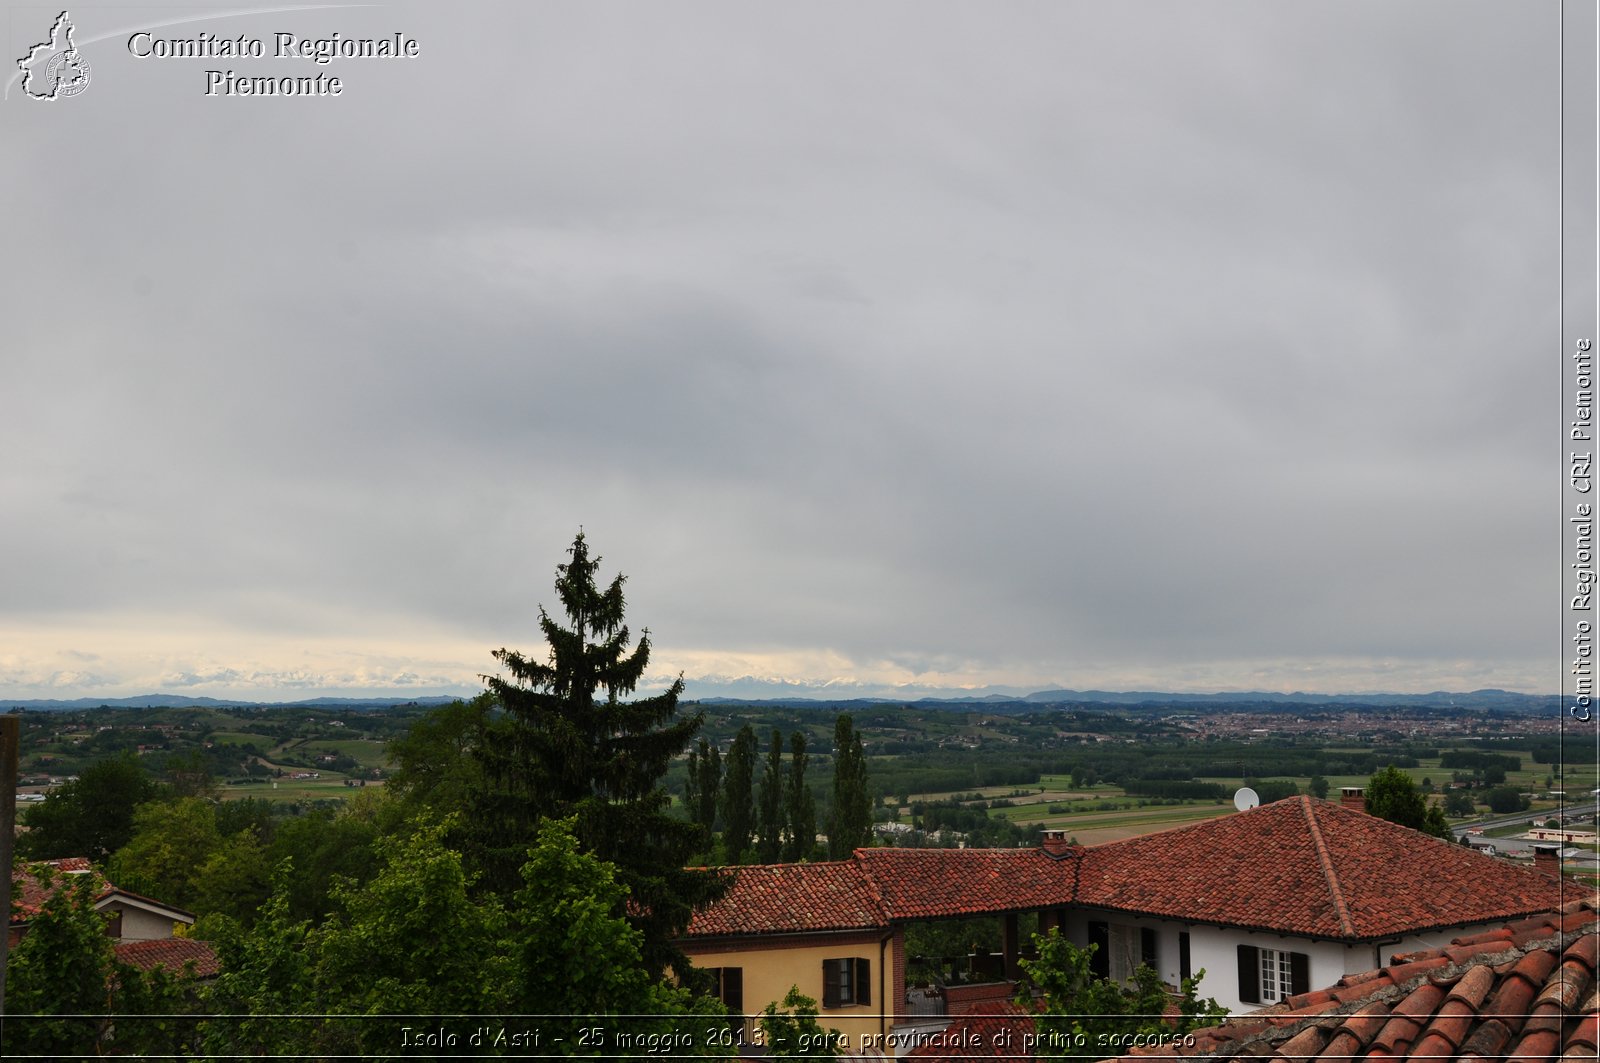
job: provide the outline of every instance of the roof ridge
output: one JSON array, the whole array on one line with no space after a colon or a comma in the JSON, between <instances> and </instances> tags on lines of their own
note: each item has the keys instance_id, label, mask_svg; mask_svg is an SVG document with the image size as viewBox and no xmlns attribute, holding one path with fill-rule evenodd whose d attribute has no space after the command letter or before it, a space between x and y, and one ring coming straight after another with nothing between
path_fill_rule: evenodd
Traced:
<instances>
[{"instance_id":1,"label":"roof ridge","mask_svg":"<svg viewBox=\"0 0 1600 1063\"><path fill-rule=\"evenodd\" d=\"M891 918L890 908L875 877L871 872L868 860L861 858L862 849L858 848L852 852L851 862L864 884L881 918L888 922Z\"/></svg>"},{"instance_id":2,"label":"roof ridge","mask_svg":"<svg viewBox=\"0 0 1600 1063\"><path fill-rule=\"evenodd\" d=\"M1348 936L1355 937L1356 931L1345 902L1341 887L1313 808L1308 797L1301 795L1298 800L1309 827L1311 839L1331 895L1342 932Z\"/></svg>"}]
</instances>

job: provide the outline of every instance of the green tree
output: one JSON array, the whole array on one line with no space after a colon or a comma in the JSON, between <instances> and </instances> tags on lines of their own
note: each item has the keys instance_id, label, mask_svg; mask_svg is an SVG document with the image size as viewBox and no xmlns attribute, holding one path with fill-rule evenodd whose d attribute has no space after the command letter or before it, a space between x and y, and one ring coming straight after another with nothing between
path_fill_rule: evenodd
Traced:
<instances>
[{"instance_id":1,"label":"green tree","mask_svg":"<svg viewBox=\"0 0 1600 1063\"><path fill-rule=\"evenodd\" d=\"M194 909L199 914L222 913L248 926L251 922L271 891L271 864L255 827L249 826L226 838L203 863L198 874L198 894Z\"/></svg>"},{"instance_id":2,"label":"green tree","mask_svg":"<svg viewBox=\"0 0 1600 1063\"><path fill-rule=\"evenodd\" d=\"M45 897L19 943L10 952L6 990L5 1047L8 1054L44 1057L95 1054L107 1027L104 1016L111 1011L110 976L113 969L113 939L107 935L107 915L96 910L93 903L97 887L92 875L64 875L45 867L32 872Z\"/></svg>"},{"instance_id":3,"label":"green tree","mask_svg":"<svg viewBox=\"0 0 1600 1063\"><path fill-rule=\"evenodd\" d=\"M805 776L808 759L806 736L802 730L790 734L790 768L784 796L787 833L782 859L787 862L796 862L809 858L815 845L816 827L815 797L806 782Z\"/></svg>"},{"instance_id":4,"label":"green tree","mask_svg":"<svg viewBox=\"0 0 1600 1063\"><path fill-rule=\"evenodd\" d=\"M194 1026L179 1016L194 1011L197 999L191 971L174 973L163 968L145 972L115 961L107 914L95 909L95 897L103 883L94 875L67 875L42 866L32 872L44 898L10 957L4 1049L13 1056L84 1057L103 1054L181 1056L189 1054Z\"/></svg>"},{"instance_id":5,"label":"green tree","mask_svg":"<svg viewBox=\"0 0 1600 1063\"><path fill-rule=\"evenodd\" d=\"M757 849L759 862L766 864L777 863L781 856L784 828L783 801L784 779L782 767L783 736L780 730L774 727L771 733L769 749L765 760L759 788L757 834L758 838Z\"/></svg>"},{"instance_id":6,"label":"green tree","mask_svg":"<svg viewBox=\"0 0 1600 1063\"><path fill-rule=\"evenodd\" d=\"M867 785L865 763L860 736L854 731L852 716L842 713L836 720L834 743L834 768L833 799L828 818L829 853L831 859L846 859L856 848L870 845L872 797Z\"/></svg>"},{"instance_id":7,"label":"green tree","mask_svg":"<svg viewBox=\"0 0 1600 1063\"><path fill-rule=\"evenodd\" d=\"M284 885L288 916L295 921L321 922L337 908L333 895L334 881L340 877L358 883L370 880L380 867L375 845L380 832L370 819L358 814L353 799L340 810L318 809L282 822L265 854L269 867L278 868L286 859L292 862L294 874Z\"/></svg>"},{"instance_id":8,"label":"green tree","mask_svg":"<svg viewBox=\"0 0 1600 1063\"><path fill-rule=\"evenodd\" d=\"M185 797L172 801L147 803L135 809L133 837L110 858L108 872L118 886L188 909L196 908L200 899L203 867L224 842L216 826L214 806L201 797Z\"/></svg>"},{"instance_id":9,"label":"green tree","mask_svg":"<svg viewBox=\"0 0 1600 1063\"><path fill-rule=\"evenodd\" d=\"M27 810L23 821L29 829L17 839L17 851L24 856L40 860L82 856L101 864L134 835L134 808L158 797L162 791L130 752L89 764L76 778L55 789L47 800Z\"/></svg>"},{"instance_id":10,"label":"green tree","mask_svg":"<svg viewBox=\"0 0 1600 1063\"><path fill-rule=\"evenodd\" d=\"M1441 812L1428 804L1409 775L1393 765L1372 774L1365 791L1365 807L1368 814L1448 840L1451 834Z\"/></svg>"},{"instance_id":11,"label":"green tree","mask_svg":"<svg viewBox=\"0 0 1600 1063\"><path fill-rule=\"evenodd\" d=\"M316 939L309 921L291 915L289 885L295 875L293 861L286 859L274 868L272 891L249 929L223 916L196 927L196 935L208 938L216 949L222 971L207 994L207 1010L220 1017L204 1023L199 1036L208 1053L219 1055L282 1055L297 1058L314 1053L319 1045L320 1024L313 1018L295 1019L286 1016L315 1016L325 1011L315 992Z\"/></svg>"},{"instance_id":12,"label":"green tree","mask_svg":"<svg viewBox=\"0 0 1600 1063\"><path fill-rule=\"evenodd\" d=\"M1143 964L1136 969L1129 985L1120 985L1091 973L1091 958L1097 947L1078 948L1053 928L1046 935L1033 935L1037 957L1018 960L1024 974L1019 993L1024 1001L1039 997L1039 1013L1034 1017L1040 1042L1036 1050L1041 1058L1099 1058L1116 1052L1114 1038L1131 1034L1174 1034L1220 1022L1226 1013L1214 1000L1198 998L1198 986L1205 973L1203 969L1181 985L1176 1025L1167 1014L1172 1000L1155 971Z\"/></svg>"},{"instance_id":13,"label":"green tree","mask_svg":"<svg viewBox=\"0 0 1600 1063\"><path fill-rule=\"evenodd\" d=\"M501 710L475 753L484 768L484 784L473 793L471 821L485 857L485 885L506 897L517 889L522 858L543 821L574 817L576 838L586 851L615 866L630 897L630 917L644 933L646 961L656 970L684 962L673 941L684 932L694 909L709 902L724 886L717 875L685 867L690 856L705 844L701 827L668 814L670 799L660 784L673 758L685 750L702 724L702 715L678 717L681 677L659 695L627 701L643 677L651 655L648 629L629 650L630 632L624 621L623 575L602 589L595 580L601 558L592 556L580 531L557 573L555 588L566 618L565 626L540 608L540 624L548 649L543 662L504 648L494 654L510 675L484 677Z\"/></svg>"},{"instance_id":14,"label":"green tree","mask_svg":"<svg viewBox=\"0 0 1600 1063\"><path fill-rule=\"evenodd\" d=\"M546 820L522 870L524 884L510 909L511 937L502 951L511 965L512 1005L518 1012L546 1014L546 1036L564 1038L564 1044L577 1044L577 1026L590 1024L589 1015L632 1016L624 1025L630 1034L668 1033L681 1025L674 1018L693 1015L726 1020L726 1012L718 1003L653 978L647 962L645 935L617 914L627 894L619 869L580 850L574 835L574 820ZM716 1046L698 1046L690 1051L720 1056Z\"/></svg>"},{"instance_id":15,"label":"green tree","mask_svg":"<svg viewBox=\"0 0 1600 1063\"><path fill-rule=\"evenodd\" d=\"M484 788L483 765L476 753L481 748L493 718L495 698L486 692L468 701L459 700L431 711L414 721L406 731L390 739L385 747L394 770L385 785L409 812L425 808L436 817L468 808L473 795Z\"/></svg>"},{"instance_id":16,"label":"green tree","mask_svg":"<svg viewBox=\"0 0 1600 1063\"><path fill-rule=\"evenodd\" d=\"M722 836L728 864L741 864L755 827L755 815L753 791L757 741L752 727L746 723L736 735L726 761L721 808L724 827Z\"/></svg>"},{"instance_id":17,"label":"green tree","mask_svg":"<svg viewBox=\"0 0 1600 1063\"><path fill-rule=\"evenodd\" d=\"M506 1008L505 987L512 968L503 946L507 918L493 896L475 902L469 895L470 880L460 853L446 847L444 823L422 824L410 833L381 839L377 845L383 866L366 885L335 888L340 910L317 934L315 984L323 1009L331 1013L408 1015L483 1014ZM395 1044L391 1024L351 1023L343 1025L346 1050L373 1055L387 1054Z\"/></svg>"},{"instance_id":18,"label":"green tree","mask_svg":"<svg viewBox=\"0 0 1600 1063\"><path fill-rule=\"evenodd\" d=\"M1455 817L1465 817L1473 815L1475 811L1475 804L1469 791L1462 789L1452 789L1446 793L1444 801L1444 814Z\"/></svg>"},{"instance_id":19,"label":"green tree","mask_svg":"<svg viewBox=\"0 0 1600 1063\"><path fill-rule=\"evenodd\" d=\"M1311 775L1308 785L1309 792L1318 799L1326 799L1329 792L1330 786L1326 778L1320 775Z\"/></svg>"},{"instance_id":20,"label":"green tree","mask_svg":"<svg viewBox=\"0 0 1600 1063\"><path fill-rule=\"evenodd\" d=\"M715 828L722 781L722 765L719 751L704 737L700 737L697 750L690 750L688 770L688 785L686 800L691 819L703 827L708 837Z\"/></svg>"},{"instance_id":21,"label":"green tree","mask_svg":"<svg viewBox=\"0 0 1600 1063\"><path fill-rule=\"evenodd\" d=\"M1496 813L1508 813L1526 810L1531 802L1514 786L1504 785L1485 790L1483 797L1490 810Z\"/></svg>"},{"instance_id":22,"label":"green tree","mask_svg":"<svg viewBox=\"0 0 1600 1063\"><path fill-rule=\"evenodd\" d=\"M769 1056L783 1058L812 1058L837 1059L834 1047L840 1042L840 1035L823 1029L818 1021L819 1013L816 1000L800 993L797 986L792 986L780 1004L774 1001L766 1006L759 1022L763 1044L767 1046Z\"/></svg>"}]
</instances>

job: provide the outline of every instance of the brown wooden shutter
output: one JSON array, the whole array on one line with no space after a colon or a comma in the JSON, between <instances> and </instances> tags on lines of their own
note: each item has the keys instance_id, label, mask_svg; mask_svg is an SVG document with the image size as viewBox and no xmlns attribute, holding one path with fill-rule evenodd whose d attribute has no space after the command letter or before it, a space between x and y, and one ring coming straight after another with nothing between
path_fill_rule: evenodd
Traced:
<instances>
[{"instance_id":1,"label":"brown wooden shutter","mask_svg":"<svg viewBox=\"0 0 1600 1063\"><path fill-rule=\"evenodd\" d=\"M1291 994L1296 995L1310 992L1310 980L1309 955L1300 953L1290 953L1291 967Z\"/></svg>"},{"instance_id":2,"label":"brown wooden shutter","mask_svg":"<svg viewBox=\"0 0 1600 1063\"><path fill-rule=\"evenodd\" d=\"M840 1007L840 976L842 972L842 961L823 960L823 1007L832 1009Z\"/></svg>"},{"instance_id":3,"label":"brown wooden shutter","mask_svg":"<svg viewBox=\"0 0 1600 1063\"><path fill-rule=\"evenodd\" d=\"M1110 931L1108 923L1100 921L1090 921L1087 927L1089 944L1096 947L1090 958L1090 972L1100 978L1110 978Z\"/></svg>"},{"instance_id":4,"label":"brown wooden shutter","mask_svg":"<svg viewBox=\"0 0 1600 1063\"><path fill-rule=\"evenodd\" d=\"M1260 985L1260 963L1259 948L1240 944L1237 948L1239 992L1241 1002L1261 1004Z\"/></svg>"},{"instance_id":5,"label":"brown wooden shutter","mask_svg":"<svg viewBox=\"0 0 1600 1063\"><path fill-rule=\"evenodd\" d=\"M855 1004L871 1005L871 998L870 961L866 959L855 959L854 984L855 996L854 1000Z\"/></svg>"}]
</instances>

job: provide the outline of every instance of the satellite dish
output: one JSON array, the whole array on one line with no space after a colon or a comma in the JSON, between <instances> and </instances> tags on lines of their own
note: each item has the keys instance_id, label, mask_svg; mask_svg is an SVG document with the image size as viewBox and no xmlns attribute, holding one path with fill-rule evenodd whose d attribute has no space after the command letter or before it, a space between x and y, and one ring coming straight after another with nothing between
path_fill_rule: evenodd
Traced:
<instances>
[{"instance_id":1,"label":"satellite dish","mask_svg":"<svg viewBox=\"0 0 1600 1063\"><path fill-rule=\"evenodd\" d=\"M1233 800L1235 808L1239 811L1244 811L1257 807L1260 803L1260 798L1252 788L1244 787L1234 793Z\"/></svg>"}]
</instances>

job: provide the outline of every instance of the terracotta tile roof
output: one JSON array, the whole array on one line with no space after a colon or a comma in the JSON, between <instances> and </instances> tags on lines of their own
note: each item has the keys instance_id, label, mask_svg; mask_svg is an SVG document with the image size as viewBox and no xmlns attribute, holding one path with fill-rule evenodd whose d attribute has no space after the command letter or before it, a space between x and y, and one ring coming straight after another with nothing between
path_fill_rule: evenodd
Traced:
<instances>
[{"instance_id":1,"label":"terracotta tile roof","mask_svg":"<svg viewBox=\"0 0 1600 1063\"><path fill-rule=\"evenodd\" d=\"M186 964L193 963L193 975L202 978L216 977L221 971L220 963L211 944L196 939L179 938L126 942L115 946L117 960L146 972L157 967L167 967L175 974L183 971Z\"/></svg>"},{"instance_id":2,"label":"terracotta tile roof","mask_svg":"<svg viewBox=\"0 0 1600 1063\"><path fill-rule=\"evenodd\" d=\"M1238 1059L1295 1061L1404 1060L1426 1061L1459 1060L1558 1061L1595 1060L1600 1032L1600 997L1595 976L1600 967L1600 899L1589 898L1491 932L1454 939L1450 946L1395 956L1387 968L1344 976L1335 987L1309 992L1215 1028L1195 1032L1193 1046L1151 1048L1122 1057L1117 1063L1154 1063L1159 1060Z\"/></svg>"},{"instance_id":3,"label":"terracotta tile roof","mask_svg":"<svg viewBox=\"0 0 1600 1063\"><path fill-rule=\"evenodd\" d=\"M952 1020L949 1025L906 1053L906 1057L932 1061L994 1060L999 1059L1032 1060L1035 1056L1028 1046L1034 1029L1033 1021L1028 1012L1012 1002L994 1002L976 1005L973 1010Z\"/></svg>"},{"instance_id":4,"label":"terracotta tile roof","mask_svg":"<svg viewBox=\"0 0 1600 1063\"><path fill-rule=\"evenodd\" d=\"M856 861L742 866L734 869L734 880L727 893L713 905L695 914L688 929L688 937L793 933L886 928L887 920Z\"/></svg>"},{"instance_id":5,"label":"terracotta tile roof","mask_svg":"<svg viewBox=\"0 0 1600 1063\"><path fill-rule=\"evenodd\" d=\"M889 920L905 920L947 917L1072 904L1081 849L1074 849L1062 858L1052 857L1039 848L958 850L873 848L856 850L855 856Z\"/></svg>"},{"instance_id":6,"label":"terracotta tile roof","mask_svg":"<svg viewBox=\"0 0 1600 1063\"><path fill-rule=\"evenodd\" d=\"M93 868L86 858L64 858L50 861L30 861L18 864L14 870L12 890L13 911L10 917L10 924L26 923L37 916L44 902L60 884L72 881L73 877L85 874L92 876L93 891L97 899L105 895L111 888L109 882ZM39 873L47 872L45 881L41 882Z\"/></svg>"},{"instance_id":7,"label":"terracotta tile roof","mask_svg":"<svg viewBox=\"0 0 1600 1063\"><path fill-rule=\"evenodd\" d=\"M1500 920L1554 908L1563 899L1557 879L1330 802L1299 796L1190 826L1086 849L1078 874L1077 903L1143 914L1343 940L1369 940L1400 933Z\"/></svg>"},{"instance_id":8,"label":"terracotta tile roof","mask_svg":"<svg viewBox=\"0 0 1600 1063\"><path fill-rule=\"evenodd\" d=\"M1552 909L1564 900L1559 879L1329 802L1301 796L1182 828L1052 855L1041 849L859 849L848 862L740 867L728 896L694 918L688 935L787 933L887 926L893 922L1071 905L1332 940L1370 941L1401 934L1492 922Z\"/></svg>"}]
</instances>

